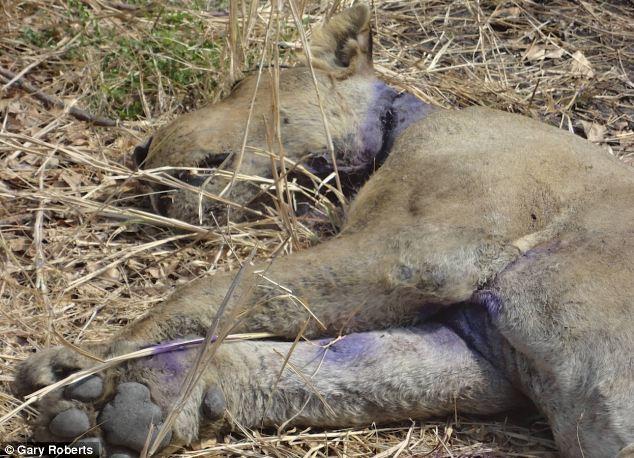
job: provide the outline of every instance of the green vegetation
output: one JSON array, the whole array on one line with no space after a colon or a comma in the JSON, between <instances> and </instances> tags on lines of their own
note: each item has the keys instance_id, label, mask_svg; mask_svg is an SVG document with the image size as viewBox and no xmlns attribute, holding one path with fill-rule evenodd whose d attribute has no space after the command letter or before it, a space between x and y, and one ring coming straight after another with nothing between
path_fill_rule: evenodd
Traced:
<instances>
[{"instance_id":1,"label":"green vegetation","mask_svg":"<svg viewBox=\"0 0 634 458\"><path fill-rule=\"evenodd\" d=\"M245 50L239 50L236 57L228 49L228 1L190 0L173 0L162 2L147 0L128 0L119 7L104 7L80 0L63 0L54 8L38 8L37 3L26 2L15 7L26 20L16 30L21 49L36 57L50 53L55 58L44 58L39 68L39 75L47 74L51 78L46 85L51 91L81 93L81 105L90 111L105 116L122 120L140 120L174 110L179 111L190 110L206 102L231 85L228 77L232 56L238 58L238 65L242 70L255 68L259 62L265 24L258 22L257 27L260 39L252 40L256 19L252 17ZM297 39L296 33L288 20L280 31L279 41L291 42ZM283 62L287 62L293 50L281 48L279 52ZM244 23L241 18L237 27L242 27Z\"/></svg>"},{"instance_id":2,"label":"green vegetation","mask_svg":"<svg viewBox=\"0 0 634 458\"><path fill-rule=\"evenodd\" d=\"M95 10L80 0L67 0L57 17L46 17L34 7L31 11L33 20L21 30L20 37L25 46L35 52L58 47L62 40L78 36L63 54L58 72L66 74L69 63L75 69L82 69L79 76L73 83L86 89L81 92L87 95L81 102L91 110L123 120L133 120L155 115L166 108L166 104L190 108L203 101L217 90L216 82L224 69L222 54L225 39L223 25L209 22L208 1L158 3L146 0L134 0L125 2L130 8L114 14L101 10ZM218 2L220 8L224 2Z\"/></svg>"}]
</instances>

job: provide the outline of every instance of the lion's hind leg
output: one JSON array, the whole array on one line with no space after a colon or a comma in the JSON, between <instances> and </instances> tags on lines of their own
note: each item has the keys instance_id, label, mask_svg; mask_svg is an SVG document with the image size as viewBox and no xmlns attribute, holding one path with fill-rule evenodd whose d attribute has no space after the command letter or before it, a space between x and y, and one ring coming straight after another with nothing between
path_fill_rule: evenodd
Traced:
<instances>
[{"instance_id":1,"label":"lion's hind leg","mask_svg":"<svg viewBox=\"0 0 634 458\"><path fill-rule=\"evenodd\" d=\"M508 342L521 353L528 364L525 370L518 371L520 386L548 418L558 447L566 457L596 457L613 456L634 441L634 277L631 260L634 256L634 240L630 232L619 233L615 224L613 234L595 230L563 236L559 239L534 248L498 276L491 289L498 299L497 310L492 314L496 326Z\"/></svg>"},{"instance_id":2,"label":"lion's hind leg","mask_svg":"<svg viewBox=\"0 0 634 458\"><path fill-rule=\"evenodd\" d=\"M451 415L455 413L492 414L523 406L526 400L484 356L461 337L461 332L482 333L481 325L464 322L460 332L453 330L462 317L457 313L453 321L429 323L422 326L352 334L298 343L267 341L230 342L222 344L179 414L165 443L186 444L218 427L224 421L248 427L270 426L277 427L287 424L330 427L340 427ZM182 388L183 381L196 356L196 348L164 353L130 363L97 379L91 379L88 388L81 386L56 393L51 401L42 405L43 411L38 429L40 438L69 440L72 436L101 437L110 451L122 447L139 452L144 447L149 431L161 425ZM38 374L24 365L16 381L22 390L39 386ZM477 342L487 344L488 337L484 336Z\"/></svg>"}]
</instances>

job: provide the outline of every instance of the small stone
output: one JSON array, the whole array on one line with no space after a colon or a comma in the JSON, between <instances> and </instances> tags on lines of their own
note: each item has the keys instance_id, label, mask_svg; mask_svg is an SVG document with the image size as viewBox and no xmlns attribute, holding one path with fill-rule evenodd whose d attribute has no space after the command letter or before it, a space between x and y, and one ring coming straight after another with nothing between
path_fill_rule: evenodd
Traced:
<instances>
[{"instance_id":1,"label":"small stone","mask_svg":"<svg viewBox=\"0 0 634 458\"><path fill-rule=\"evenodd\" d=\"M57 414L49 424L49 429L51 433L62 438L74 438L86 432L90 427L90 422L88 416L82 411L76 408L72 408Z\"/></svg>"},{"instance_id":2,"label":"small stone","mask_svg":"<svg viewBox=\"0 0 634 458\"><path fill-rule=\"evenodd\" d=\"M103 381L101 377L97 376L93 376L67 386L64 393L67 398L78 400L84 402L92 401L100 397L103 391Z\"/></svg>"}]
</instances>

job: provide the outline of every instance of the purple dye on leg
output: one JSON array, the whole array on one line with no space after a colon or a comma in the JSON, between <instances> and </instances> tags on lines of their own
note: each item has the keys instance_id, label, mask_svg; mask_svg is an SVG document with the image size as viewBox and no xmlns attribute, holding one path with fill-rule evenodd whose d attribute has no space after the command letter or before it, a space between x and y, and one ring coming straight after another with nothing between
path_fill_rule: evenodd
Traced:
<instances>
[{"instance_id":1,"label":"purple dye on leg","mask_svg":"<svg viewBox=\"0 0 634 458\"><path fill-rule=\"evenodd\" d=\"M428 321L431 317L435 315L442 310L445 306L438 304L423 304L418 310L417 317L417 321L421 323Z\"/></svg>"},{"instance_id":2,"label":"purple dye on leg","mask_svg":"<svg viewBox=\"0 0 634 458\"><path fill-rule=\"evenodd\" d=\"M160 373L169 378L176 376L181 376L187 369L190 363L191 347L204 343L205 338L196 338L198 339L179 340L164 342L158 345L152 347L152 356L139 362L150 370ZM214 335L212 342L217 339Z\"/></svg>"},{"instance_id":3,"label":"purple dye on leg","mask_svg":"<svg viewBox=\"0 0 634 458\"><path fill-rule=\"evenodd\" d=\"M440 325L427 330L425 337L433 341L433 343L449 350L453 347L457 345L463 348L464 343L454 331L445 326L440 326Z\"/></svg>"},{"instance_id":4,"label":"purple dye on leg","mask_svg":"<svg viewBox=\"0 0 634 458\"><path fill-rule=\"evenodd\" d=\"M188 368L188 359L184 351L178 351L176 352L168 352L153 356L147 362L148 368L159 371L164 374L173 376L176 375L180 375Z\"/></svg>"},{"instance_id":5,"label":"purple dye on leg","mask_svg":"<svg viewBox=\"0 0 634 458\"><path fill-rule=\"evenodd\" d=\"M443 317L443 323L456 333L461 340L472 350L476 351L490 361L496 360L499 356L499 351L503 345L503 339L494 324L492 315L498 313L503 305L501 299L492 292L488 291L478 293L482 295L480 299L475 299L470 302L450 309Z\"/></svg>"},{"instance_id":6,"label":"purple dye on leg","mask_svg":"<svg viewBox=\"0 0 634 458\"><path fill-rule=\"evenodd\" d=\"M485 290L478 291L472 296L472 301L477 304L484 307L488 314L492 319L498 318L502 310L502 300L498 295L491 291Z\"/></svg>"},{"instance_id":7,"label":"purple dye on leg","mask_svg":"<svg viewBox=\"0 0 634 458\"><path fill-rule=\"evenodd\" d=\"M156 355L162 353L182 350L192 346L198 345L204 343L205 338L194 338L196 339L180 340L170 341L166 342L156 345L149 345L141 348L148 348L152 347L152 354ZM215 342L217 339L217 337L212 335L211 342Z\"/></svg>"},{"instance_id":8,"label":"purple dye on leg","mask_svg":"<svg viewBox=\"0 0 634 458\"><path fill-rule=\"evenodd\" d=\"M414 348L408 346L406 340L402 338L399 347L412 351L429 352L436 354L443 354L454 355L465 351L466 345L462 338L450 327L443 324L435 323L428 323L423 325L409 328L408 329L416 338L411 340L416 343ZM425 348L420 348L422 344Z\"/></svg>"},{"instance_id":9,"label":"purple dye on leg","mask_svg":"<svg viewBox=\"0 0 634 458\"><path fill-rule=\"evenodd\" d=\"M319 350L325 362L342 363L347 363L355 360L359 360L374 352L374 348L376 344L374 337L368 333L353 333L337 339L323 339L319 341L319 345L323 348Z\"/></svg>"}]
</instances>

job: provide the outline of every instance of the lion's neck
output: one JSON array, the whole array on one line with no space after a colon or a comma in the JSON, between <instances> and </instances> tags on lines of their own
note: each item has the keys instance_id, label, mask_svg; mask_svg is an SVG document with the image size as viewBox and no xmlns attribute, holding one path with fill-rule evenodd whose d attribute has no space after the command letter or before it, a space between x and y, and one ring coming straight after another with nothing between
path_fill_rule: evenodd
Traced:
<instances>
[{"instance_id":1,"label":"lion's neck","mask_svg":"<svg viewBox=\"0 0 634 458\"><path fill-rule=\"evenodd\" d=\"M389 154L395 139L410 125L421 119L433 110L432 106L424 103L409 93L402 93L376 79L347 101L352 110L356 110L359 122L356 132L344 137L333 139L338 172L346 177L345 181L354 192L383 162ZM333 172L332 155L325 149L317 152L307 160L306 165L312 172L324 177ZM363 97L363 100L358 100L353 97Z\"/></svg>"}]
</instances>

